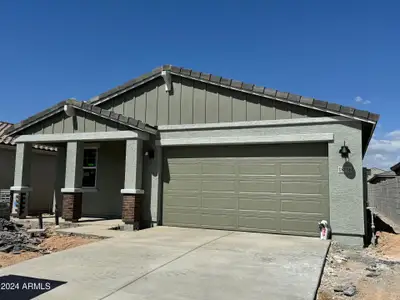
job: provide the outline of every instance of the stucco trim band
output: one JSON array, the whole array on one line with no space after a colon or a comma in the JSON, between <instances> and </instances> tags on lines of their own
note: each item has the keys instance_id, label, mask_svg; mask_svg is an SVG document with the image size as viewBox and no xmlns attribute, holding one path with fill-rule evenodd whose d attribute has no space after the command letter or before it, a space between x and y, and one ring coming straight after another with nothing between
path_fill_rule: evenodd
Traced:
<instances>
[{"instance_id":1,"label":"stucco trim band","mask_svg":"<svg viewBox=\"0 0 400 300\"><path fill-rule=\"evenodd\" d=\"M92 132L82 133L60 134L43 134L27 135L23 135L19 137L14 141L17 143L26 143L37 142L41 143L52 142L81 141L104 141L121 140L132 139L149 140L149 135L148 133L132 131L116 131L114 132Z\"/></svg>"},{"instance_id":2,"label":"stucco trim band","mask_svg":"<svg viewBox=\"0 0 400 300\"><path fill-rule=\"evenodd\" d=\"M198 124L172 125L162 125L158 126L158 131L176 131L195 130L218 129L234 129L243 128L266 127L280 126L301 125L315 125L320 124L333 123L354 122L354 120L349 120L348 118L340 117L322 117L318 118L307 118L289 119L273 120L251 121L227 122L218 123Z\"/></svg>"},{"instance_id":3,"label":"stucco trim band","mask_svg":"<svg viewBox=\"0 0 400 300\"><path fill-rule=\"evenodd\" d=\"M31 192L32 190L32 188L28 186L14 186L10 187L10 190L16 192Z\"/></svg>"},{"instance_id":4,"label":"stucco trim band","mask_svg":"<svg viewBox=\"0 0 400 300\"><path fill-rule=\"evenodd\" d=\"M319 133L317 134L300 134L278 135L252 136L244 136L222 137L208 137L182 138L162 139L156 142L158 145L165 146L173 146L196 145L229 145L252 144L292 143L325 142L330 142L334 141L334 133Z\"/></svg>"},{"instance_id":5,"label":"stucco trim band","mask_svg":"<svg viewBox=\"0 0 400 300\"><path fill-rule=\"evenodd\" d=\"M140 189L121 189L121 194L144 194L144 190Z\"/></svg>"},{"instance_id":6,"label":"stucco trim band","mask_svg":"<svg viewBox=\"0 0 400 300\"><path fill-rule=\"evenodd\" d=\"M80 193L84 192L84 189L80 188L62 188L61 191L63 193Z\"/></svg>"}]
</instances>

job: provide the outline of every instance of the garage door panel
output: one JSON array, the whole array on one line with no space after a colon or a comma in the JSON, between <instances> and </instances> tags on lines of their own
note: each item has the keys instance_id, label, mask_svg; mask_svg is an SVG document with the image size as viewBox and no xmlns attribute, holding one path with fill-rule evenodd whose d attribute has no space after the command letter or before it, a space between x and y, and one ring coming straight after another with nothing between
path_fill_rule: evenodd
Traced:
<instances>
[{"instance_id":1,"label":"garage door panel","mask_svg":"<svg viewBox=\"0 0 400 300\"><path fill-rule=\"evenodd\" d=\"M255 181L249 180L240 180L238 184L238 187L239 191L257 193L277 193L277 186L276 181L272 180L263 180L265 181L257 180L259 181L253 180Z\"/></svg>"},{"instance_id":2,"label":"garage door panel","mask_svg":"<svg viewBox=\"0 0 400 300\"><path fill-rule=\"evenodd\" d=\"M216 180L210 181L212 180L204 180L201 182L202 190L202 191L206 192L211 191L223 191L230 192L235 190L235 182L233 179L232 181L222 180L214 181Z\"/></svg>"},{"instance_id":3,"label":"garage door panel","mask_svg":"<svg viewBox=\"0 0 400 300\"><path fill-rule=\"evenodd\" d=\"M248 215L250 216L239 216L239 224L238 228L239 230L250 231L258 231L265 232L276 233L280 230L279 229L277 225L279 222L279 218L280 217L276 216L275 217L270 215L264 216L254 216Z\"/></svg>"},{"instance_id":4,"label":"garage door panel","mask_svg":"<svg viewBox=\"0 0 400 300\"><path fill-rule=\"evenodd\" d=\"M318 221L325 219L329 220L329 198L327 144L292 145L275 145L172 148L165 151L168 175L164 185L163 221L167 225L279 233L318 236Z\"/></svg>"},{"instance_id":5,"label":"garage door panel","mask_svg":"<svg viewBox=\"0 0 400 300\"><path fill-rule=\"evenodd\" d=\"M274 212L279 211L280 207L280 201L278 198L270 197L263 197L258 199L256 198L249 198L251 197L246 198L241 196L239 198L239 210L246 210L263 211L267 211Z\"/></svg>"},{"instance_id":6,"label":"garage door panel","mask_svg":"<svg viewBox=\"0 0 400 300\"><path fill-rule=\"evenodd\" d=\"M301 163L282 163L280 166L280 172L281 176L303 176L308 178L312 177L317 178L321 178L324 174L322 171L324 167L324 166L319 163L314 163L316 162L310 163L305 162Z\"/></svg>"},{"instance_id":7,"label":"garage door panel","mask_svg":"<svg viewBox=\"0 0 400 300\"><path fill-rule=\"evenodd\" d=\"M308 214L306 215L302 214L294 215L292 214L287 216L283 215L281 217L281 232L286 234L301 235L306 234L312 236L318 236L319 232L316 229L318 223L321 219L321 214Z\"/></svg>"},{"instance_id":8,"label":"garage door panel","mask_svg":"<svg viewBox=\"0 0 400 300\"><path fill-rule=\"evenodd\" d=\"M179 194L181 195L166 195L164 198L164 205L167 207L200 207L201 205L201 198L197 195L194 196L189 194L185 195Z\"/></svg>"},{"instance_id":9,"label":"garage door panel","mask_svg":"<svg viewBox=\"0 0 400 300\"><path fill-rule=\"evenodd\" d=\"M213 196L215 197L208 197L204 195L203 195L201 203L202 203L201 207L205 208L218 209L227 209L236 210L237 208L237 203L235 195L233 195L230 197L216 197L216 195Z\"/></svg>"},{"instance_id":10,"label":"garage door panel","mask_svg":"<svg viewBox=\"0 0 400 300\"><path fill-rule=\"evenodd\" d=\"M266 164L260 160L248 162L245 160L238 162L238 174L243 177L247 176L251 176L260 175L264 177L267 176L275 176L277 173L277 165L275 164Z\"/></svg>"},{"instance_id":11,"label":"garage door panel","mask_svg":"<svg viewBox=\"0 0 400 300\"><path fill-rule=\"evenodd\" d=\"M324 210L324 200L322 199L316 200L318 199L312 200L306 199L302 200L296 199L282 199L281 202L281 212L287 212L308 213L319 213Z\"/></svg>"},{"instance_id":12,"label":"garage door panel","mask_svg":"<svg viewBox=\"0 0 400 300\"><path fill-rule=\"evenodd\" d=\"M292 194L313 195L321 195L325 194L324 184L321 182L314 182L308 181L300 182L288 181L284 181L282 182L281 183L281 193L283 194L287 193Z\"/></svg>"},{"instance_id":13,"label":"garage door panel","mask_svg":"<svg viewBox=\"0 0 400 300\"><path fill-rule=\"evenodd\" d=\"M205 215L201 215L201 227L206 228L228 229L235 229L238 227L237 216L235 215L227 215L225 214L215 215L203 214Z\"/></svg>"},{"instance_id":14,"label":"garage door panel","mask_svg":"<svg viewBox=\"0 0 400 300\"><path fill-rule=\"evenodd\" d=\"M214 163L210 162L208 163L203 163L202 166L202 174L205 175L225 175L233 177L235 176L235 165L230 164Z\"/></svg>"},{"instance_id":15,"label":"garage door panel","mask_svg":"<svg viewBox=\"0 0 400 300\"><path fill-rule=\"evenodd\" d=\"M199 212L196 210L192 210L176 209L170 210L172 209L165 209L163 217L165 223L174 226L187 226L191 225L197 227L201 225L200 216Z\"/></svg>"}]
</instances>

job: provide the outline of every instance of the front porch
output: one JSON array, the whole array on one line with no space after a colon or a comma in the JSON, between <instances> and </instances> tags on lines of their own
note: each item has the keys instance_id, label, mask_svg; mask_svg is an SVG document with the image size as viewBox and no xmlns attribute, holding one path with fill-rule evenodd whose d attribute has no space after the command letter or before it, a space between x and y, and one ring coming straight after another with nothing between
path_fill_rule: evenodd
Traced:
<instances>
[{"instance_id":1,"label":"front porch","mask_svg":"<svg viewBox=\"0 0 400 300\"><path fill-rule=\"evenodd\" d=\"M79 108L72 105L65 105L64 111L67 116L63 118L62 130L55 130L59 118L53 117L47 119L47 123L41 126L42 130L37 130L37 124L30 128L26 127L19 131L21 135L17 138L16 161L14 184L11 188L17 205L13 205L13 213L20 218L26 218L29 214L29 208L34 207L34 203L30 203L29 195L32 191L30 171L32 160L32 144L51 145L57 148L57 163L56 178L49 178L49 184L54 184L54 193L52 211L56 217L60 216L66 221L77 222L83 217L110 218L116 219L121 218L128 228L135 229L157 225L158 221L158 205L157 192L152 193L153 186L158 187L160 171L160 147L155 146L154 137L157 130L145 124L140 124L129 119L125 120L117 114L105 113L103 109L100 114L88 114L87 110L95 109L89 105L85 109L85 114L79 113ZM74 126L72 133L66 128L67 121ZM52 132L46 133L45 125L51 124ZM85 126L85 121L90 120L93 127ZM108 122L102 127L104 119ZM80 117L85 119L80 123Z\"/></svg>"}]
</instances>

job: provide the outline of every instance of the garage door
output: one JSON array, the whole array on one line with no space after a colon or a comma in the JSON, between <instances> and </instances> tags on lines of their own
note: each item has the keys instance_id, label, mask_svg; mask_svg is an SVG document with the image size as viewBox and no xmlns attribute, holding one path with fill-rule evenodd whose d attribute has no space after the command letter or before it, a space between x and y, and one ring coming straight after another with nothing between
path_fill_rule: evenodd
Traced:
<instances>
[{"instance_id":1,"label":"garage door","mask_svg":"<svg viewBox=\"0 0 400 300\"><path fill-rule=\"evenodd\" d=\"M313 144L224 146L184 147L167 148L164 155L163 225L262 232L314 236L319 235L317 222L323 219L329 220L329 198L327 144Z\"/></svg>"}]
</instances>

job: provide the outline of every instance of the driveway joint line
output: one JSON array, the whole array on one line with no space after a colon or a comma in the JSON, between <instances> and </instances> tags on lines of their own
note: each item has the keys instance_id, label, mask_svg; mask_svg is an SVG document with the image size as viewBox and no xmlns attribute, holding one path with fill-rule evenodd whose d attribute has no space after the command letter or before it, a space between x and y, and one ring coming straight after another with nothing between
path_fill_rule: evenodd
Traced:
<instances>
[{"instance_id":1,"label":"driveway joint line","mask_svg":"<svg viewBox=\"0 0 400 300\"><path fill-rule=\"evenodd\" d=\"M164 267L173 262L199 249L216 241L223 238L233 234L234 232L229 232L229 233L211 240L192 249L167 262L151 270L129 282L125 284L121 287L110 293L100 298L99 299L99 300L103 300L112 295L132 284L145 277Z\"/></svg>"}]
</instances>

